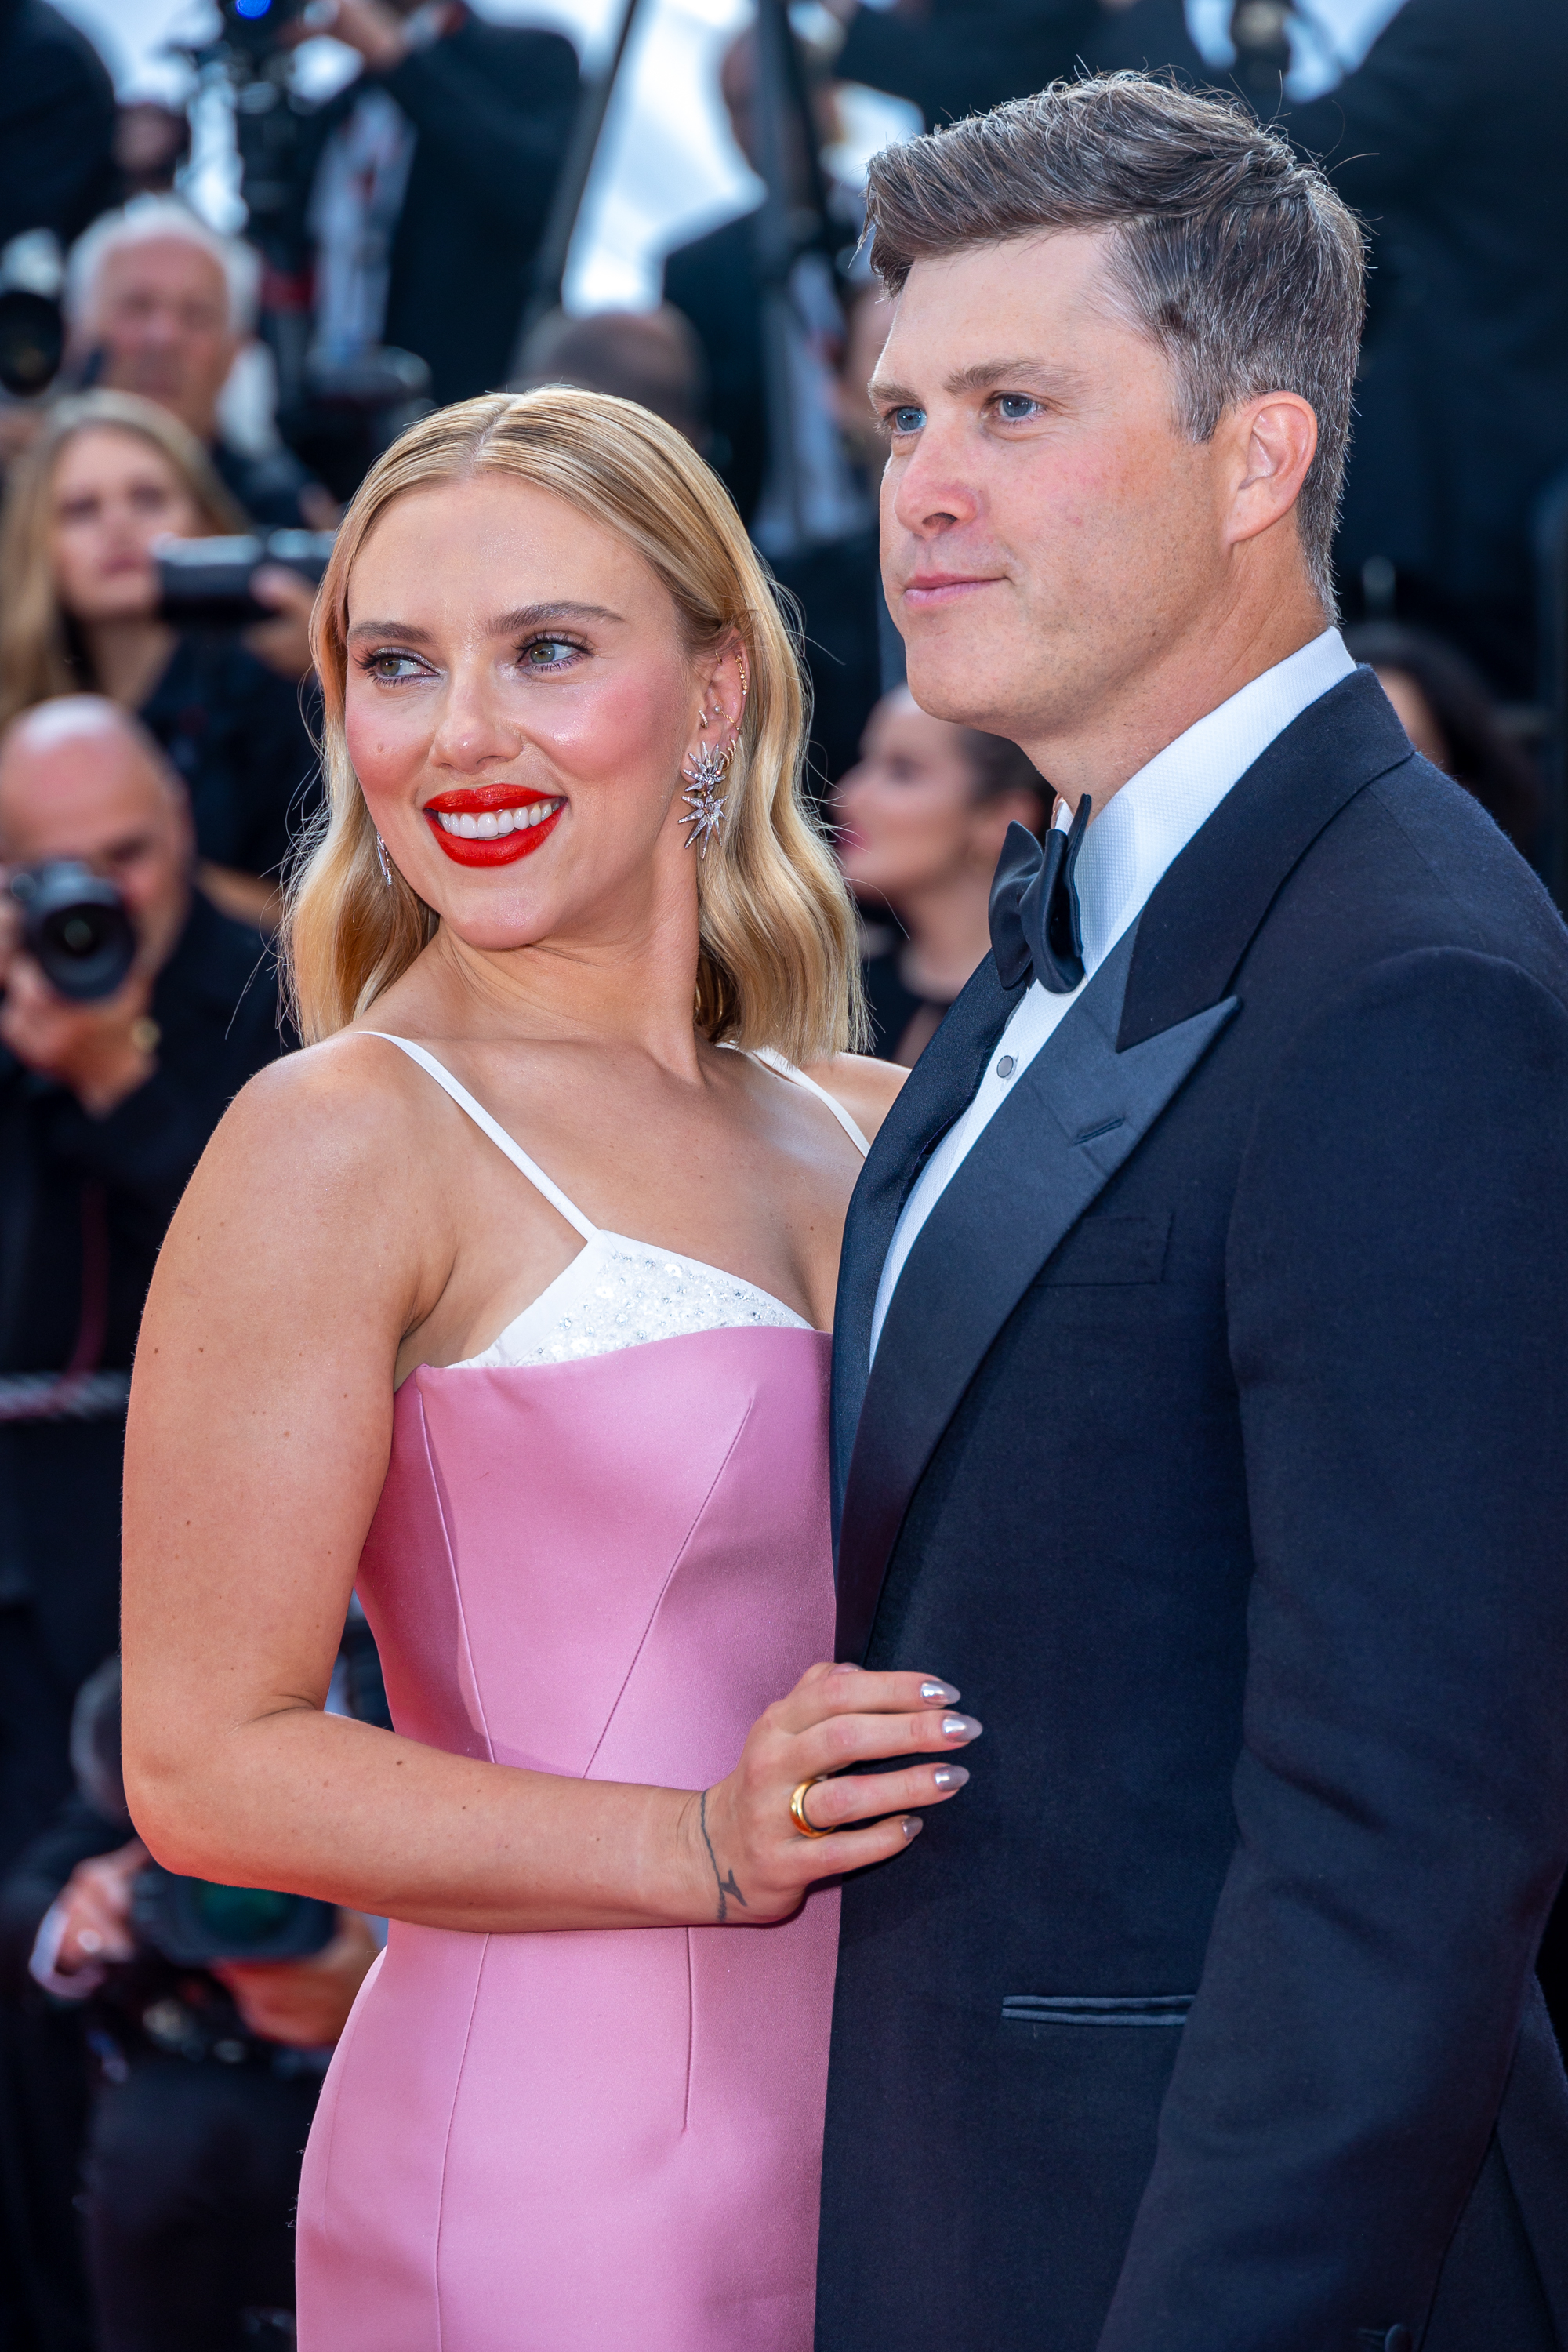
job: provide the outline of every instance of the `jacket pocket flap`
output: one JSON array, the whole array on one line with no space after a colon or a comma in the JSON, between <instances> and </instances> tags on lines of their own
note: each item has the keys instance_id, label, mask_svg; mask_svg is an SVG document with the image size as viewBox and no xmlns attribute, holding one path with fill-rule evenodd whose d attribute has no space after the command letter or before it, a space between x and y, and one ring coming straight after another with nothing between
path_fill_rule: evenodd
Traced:
<instances>
[{"instance_id":1,"label":"jacket pocket flap","mask_svg":"<svg viewBox=\"0 0 1568 2352\"><path fill-rule=\"evenodd\" d=\"M1195 1998L1190 1994L1112 1997L1016 1995L1003 1998L1002 2022L1079 2027L1181 2027Z\"/></svg>"}]
</instances>

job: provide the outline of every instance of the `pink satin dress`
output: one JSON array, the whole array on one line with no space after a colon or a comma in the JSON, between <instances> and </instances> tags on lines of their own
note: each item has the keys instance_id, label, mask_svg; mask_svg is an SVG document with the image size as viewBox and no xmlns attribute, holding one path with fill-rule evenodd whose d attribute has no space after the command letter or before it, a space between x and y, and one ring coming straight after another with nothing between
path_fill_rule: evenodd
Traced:
<instances>
[{"instance_id":1,"label":"pink satin dress","mask_svg":"<svg viewBox=\"0 0 1568 2352\"><path fill-rule=\"evenodd\" d=\"M393 1923L331 2065L306 2156L298 2218L300 2352L808 2352L812 2344L818 2188L838 1897L825 1889L784 1925L484 1935ZM595 1228L431 1055L397 1038L584 1237L566 1273L479 1358L412 1374L397 1393L390 1467L358 1575L399 1732L445 1749L534 1770L698 1790L731 1771L754 1717L833 1646L826 1450L827 1339L773 1297L718 1269Z\"/></svg>"}]
</instances>

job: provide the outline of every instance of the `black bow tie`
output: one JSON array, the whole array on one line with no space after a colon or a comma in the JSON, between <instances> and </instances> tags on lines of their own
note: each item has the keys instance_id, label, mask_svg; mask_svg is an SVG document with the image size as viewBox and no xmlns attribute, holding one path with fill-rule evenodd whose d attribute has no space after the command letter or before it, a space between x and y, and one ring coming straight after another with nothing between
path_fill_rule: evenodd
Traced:
<instances>
[{"instance_id":1,"label":"black bow tie","mask_svg":"<svg viewBox=\"0 0 1568 2352\"><path fill-rule=\"evenodd\" d=\"M1080 799L1068 831L1051 828L1042 844L1019 823L1010 824L992 885L989 911L990 929L995 962L1004 987L1013 989L1031 973L1049 992L1068 993L1084 979L1080 911L1073 876L1093 803L1087 794Z\"/></svg>"}]
</instances>

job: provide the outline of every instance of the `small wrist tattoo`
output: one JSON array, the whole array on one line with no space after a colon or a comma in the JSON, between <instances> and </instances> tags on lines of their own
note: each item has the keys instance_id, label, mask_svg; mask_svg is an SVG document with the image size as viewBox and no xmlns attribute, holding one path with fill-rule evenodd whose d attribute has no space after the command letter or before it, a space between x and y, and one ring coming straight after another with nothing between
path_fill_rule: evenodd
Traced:
<instances>
[{"instance_id":1,"label":"small wrist tattoo","mask_svg":"<svg viewBox=\"0 0 1568 2352\"><path fill-rule=\"evenodd\" d=\"M718 1895L716 1918L717 1924L726 1924L728 1902L731 1896L742 1908L749 1907L731 1870L727 1876L721 1874L717 1859L706 1825L706 1804L708 1792L701 1791L700 1806L700 1825L715 1878Z\"/></svg>"}]
</instances>

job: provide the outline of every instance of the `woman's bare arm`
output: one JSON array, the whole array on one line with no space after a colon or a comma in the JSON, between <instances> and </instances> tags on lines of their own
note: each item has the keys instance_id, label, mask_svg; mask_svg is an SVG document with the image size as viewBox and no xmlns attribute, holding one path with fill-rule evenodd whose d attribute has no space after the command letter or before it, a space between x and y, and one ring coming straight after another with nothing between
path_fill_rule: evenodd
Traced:
<instances>
[{"instance_id":1,"label":"woman's bare arm","mask_svg":"<svg viewBox=\"0 0 1568 2352\"><path fill-rule=\"evenodd\" d=\"M394 1364L402 1336L431 1312L450 1274L457 1226L411 1088L352 1044L290 1058L252 1082L223 1122L174 1220L148 1301L132 1393L125 1486L124 1738L128 1793L142 1835L168 1866L232 1883L272 1885L406 1919L476 1931L712 1921L727 1877L746 1891L745 1922L788 1915L812 1879L898 1852L909 1835L900 1815L818 1843L793 1833L786 1795L797 1780L863 1759L961 1747L971 1731L941 1731L948 1692L922 1678L817 1667L755 1726L737 1769L700 1804L694 1792L584 1781L478 1762L322 1711L349 1595L390 1455ZM817 1792L812 1812L824 1824L941 1801L952 1789L928 1765Z\"/></svg>"}]
</instances>

